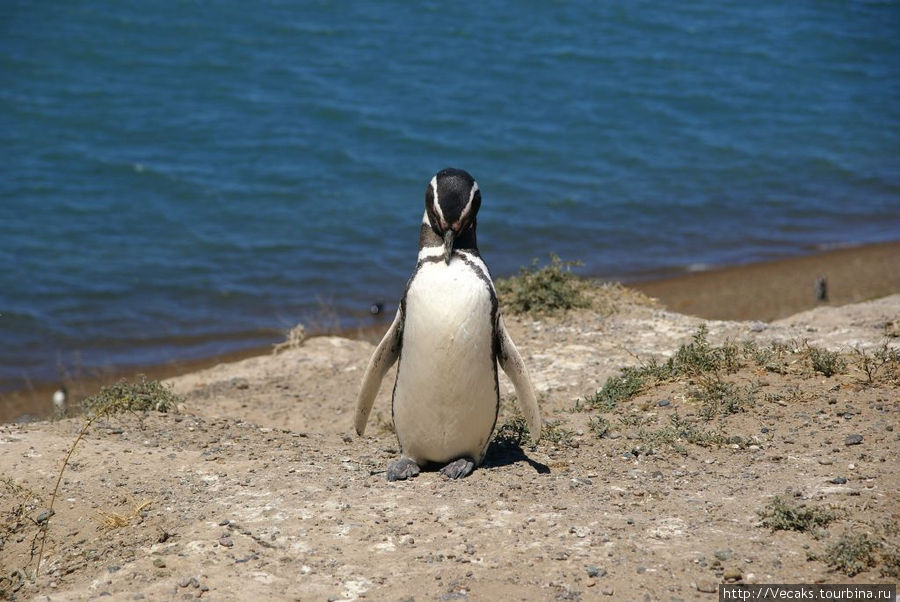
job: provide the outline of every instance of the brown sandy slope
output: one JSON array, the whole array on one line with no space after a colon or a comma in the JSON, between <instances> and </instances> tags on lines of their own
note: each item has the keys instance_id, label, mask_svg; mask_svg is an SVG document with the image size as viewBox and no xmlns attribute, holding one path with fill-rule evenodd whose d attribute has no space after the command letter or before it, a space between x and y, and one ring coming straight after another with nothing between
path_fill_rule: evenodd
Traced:
<instances>
[{"instance_id":1,"label":"brown sandy slope","mask_svg":"<svg viewBox=\"0 0 900 602\"><path fill-rule=\"evenodd\" d=\"M787 353L780 371L749 363L721 378L754 394L746 410L706 421L691 394L699 382L683 379L652 388L609 411L576 409L576 399L591 395L622 367L664 359L689 340L702 320L619 298L615 311L582 311L553 319L506 318L534 378L548 427L538 447L493 446L484 467L457 483L430 471L409 482L387 483L382 471L398 450L388 426L392 373L384 384L364 439L351 434L355 396L372 344L340 338L317 337L283 353L225 364L171 380L172 387L187 398L180 413L118 416L91 427L68 463L54 508L39 578L19 583L18 569L34 573L36 561L29 553L65 455L83 424L82 418L0 427L0 496L3 586L18 599L63 600L108 599L321 600L366 598L376 600L714 599L714 584L728 578L752 582L897 582L884 558L852 577L831 570L819 557L845 533L867 533L892 543L889 526L900 520L900 466L897 461L900 407L897 382L881 375L867 385L850 349L876 350L895 330L900 294L855 306L819 308L772 324L708 321L710 341L780 341L799 349L801 340L846 354L848 369L829 378L810 369L805 355ZM841 516L819 534L768 530L757 515L776 494L796 504L838 510ZM680 439L657 439L675 414L701 429L735 439L706 447ZM602 417L612 428L601 438L591 428ZM512 404L505 401L498 424L509 421ZM849 435L862 435L861 444L846 445ZM511 395L510 383L501 376L501 392Z\"/></svg>"}]
</instances>

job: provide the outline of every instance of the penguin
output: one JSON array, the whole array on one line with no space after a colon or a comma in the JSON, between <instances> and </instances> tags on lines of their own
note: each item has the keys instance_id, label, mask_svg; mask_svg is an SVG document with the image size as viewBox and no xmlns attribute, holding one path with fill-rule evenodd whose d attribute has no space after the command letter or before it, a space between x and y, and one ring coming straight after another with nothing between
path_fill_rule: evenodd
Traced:
<instances>
[{"instance_id":1,"label":"penguin","mask_svg":"<svg viewBox=\"0 0 900 602\"><path fill-rule=\"evenodd\" d=\"M55 391L52 397L52 404L54 408L54 412L58 415L65 415L67 410L67 391L66 387L62 387Z\"/></svg>"},{"instance_id":2,"label":"penguin","mask_svg":"<svg viewBox=\"0 0 900 602\"><path fill-rule=\"evenodd\" d=\"M465 170L446 168L434 175L426 188L425 211L419 231L419 255L393 321L368 363L359 391L355 421L356 432L362 436L383 377L394 362L399 362L392 397L392 417L402 456L387 466L388 481L403 480L417 476L422 468L438 465L444 475L452 479L467 477L483 461L499 413L498 363L511 380L534 442L540 438L541 418L528 370L505 327L491 276L476 247L476 220L482 197L475 179Z\"/></svg>"}]
</instances>

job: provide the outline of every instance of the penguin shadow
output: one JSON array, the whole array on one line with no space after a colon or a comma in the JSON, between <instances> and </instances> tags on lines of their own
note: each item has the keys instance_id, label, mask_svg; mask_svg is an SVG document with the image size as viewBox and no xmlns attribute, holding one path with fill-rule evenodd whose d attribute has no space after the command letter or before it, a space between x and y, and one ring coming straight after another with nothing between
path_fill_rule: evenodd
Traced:
<instances>
[{"instance_id":1,"label":"penguin shadow","mask_svg":"<svg viewBox=\"0 0 900 602\"><path fill-rule=\"evenodd\" d=\"M492 441L489 446L482 465L485 468L498 468L514 464L523 461L529 464L538 474L549 474L551 471L549 466L528 457L522 447L516 443Z\"/></svg>"}]
</instances>

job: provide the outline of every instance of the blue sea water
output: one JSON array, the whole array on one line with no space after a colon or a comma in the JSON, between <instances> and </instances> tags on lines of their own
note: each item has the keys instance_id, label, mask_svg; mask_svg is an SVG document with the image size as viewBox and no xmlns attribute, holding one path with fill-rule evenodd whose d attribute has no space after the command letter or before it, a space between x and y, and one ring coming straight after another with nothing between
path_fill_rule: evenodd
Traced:
<instances>
[{"instance_id":1,"label":"blue sea water","mask_svg":"<svg viewBox=\"0 0 900 602\"><path fill-rule=\"evenodd\" d=\"M619 278L695 265L733 264L797 254L826 246L900 239L900 6L897 2L807 1L592 2L588 0L507 3L303 2L39 2L7 0L0 11L0 390L102 366L146 365L207 355L271 341L297 321L364 323L371 301L385 300L391 313L412 268L426 182L445 165L466 168L477 178L485 199L479 219L479 244L496 277L551 252L584 262L583 273Z\"/></svg>"}]
</instances>

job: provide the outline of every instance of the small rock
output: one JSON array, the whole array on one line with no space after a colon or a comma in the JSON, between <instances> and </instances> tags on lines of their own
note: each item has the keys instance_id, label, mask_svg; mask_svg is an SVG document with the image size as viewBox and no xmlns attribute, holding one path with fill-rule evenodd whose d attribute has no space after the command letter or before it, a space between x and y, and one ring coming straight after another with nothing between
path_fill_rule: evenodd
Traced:
<instances>
[{"instance_id":1,"label":"small rock","mask_svg":"<svg viewBox=\"0 0 900 602\"><path fill-rule=\"evenodd\" d=\"M818 463L822 465L832 465L833 463L834 462L830 459L826 458L822 458L818 460Z\"/></svg>"},{"instance_id":2,"label":"small rock","mask_svg":"<svg viewBox=\"0 0 900 602\"><path fill-rule=\"evenodd\" d=\"M220 526L226 526L230 524L230 520L226 519L222 519L218 524Z\"/></svg>"},{"instance_id":3,"label":"small rock","mask_svg":"<svg viewBox=\"0 0 900 602\"><path fill-rule=\"evenodd\" d=\"M602 577L606 575L607 571L605 569L595 566L591 565L586 567L586 571L588 576L592 578Z\"/></svg>"},{"instance_id":4,"label":"small rock","mask_svg":"<svg viewBox=\"0 0 900 602\"><path fill-rule=\"evenodd\" d=\"M178 584L180 588L185 588L191 585L191 581L192 577L185 577L180 580Z\"/></svg>"},{"instance_id":5,"label":"small rock","mask_svg":"<svg viewBox=\"0 0 900 602\"><path fill-rule=\"evenodd\" d=\"M846 437L845 441L845 445L857 445L861 444L863 440L863 436L859 434L853 434Z\"/></svg>"},{"instance_id":6,"label":"small rock","mask_svg":"<svg viewBox=\"0 0 900 602\"><path fill-rule=\"evenodd\" d=\"M728 567L724 572L723 577L724 581L729 582L735 582L741 580L743 576L742 572L739 568L735 567Z\"/></svg>"},{"instance_id":7,"label":"small rock","mask_svg":"<svg viewBox=\"0 0 900 602\"><path fill-rule=\"evenodd\" d=\"M118 571L122 568L118 565L112 564L107 567L108 572L113 573Z\"/></svg>"},{"instance_id":8,"label":"small rock","mask_svg":"<svg viewBox=\"0 0 900 602\"><path fill-rule=\"evenodd\" d=\"M55 511L51 509L45 509L40 512L36 517L35 522L39 525L46 523L49 519L51 517L55 514Z\"/></svg>"},{"instance_id":9,"label":"small rock","mask_svg":"<svg viewBox=\"0 0 900 602\"><path fill-rule=\"evenodd\" d=\"M165 568L166 566L166 561L161 558L154 558L153 563L154 567L159 568Z\"/></svg>"},{"instance_id":10,"label":"small rock","mask_svg":"<svg viewBox=\"0 0 900 602\"><path fill-rule=\"evenodd\" d=\"M704 579L700 580L696 583L696 589L701 592L706 593L717 593L718 589L716 583L708 579Z\"/></svg>"},{"instance_id":11,"label":"small rock","mask_svg":"<svg viewBox=\"0 0 900 602\"><path fill-rule=\"evenodd\" d=\"M234 546L234 544L233 540L229 537L221 537L218 541L219 545L229 548Z\"/></svg>"},{"instance_id":12,"label":"small rock","mask_svg":"<svg viewBox=\"0 0 900 602\"><path fill-rule=\"evenodd\" d=\"M663 399L658 402L659 407L666 407L670 405L670 401L666 399Z\"/></svg>"},{"instance_id":13,"label":"small rock","mask_svg":"<svg viewBox=\"0 0 900 602\"><path fill-rule=\"evenodd\" d=\"M723 550L713 551L713 555L717 560L724 561L730 559L734 552L730 549L724 549Z\"/></svg>"},{"instance_id":14,"label":"small rock","mask_svg":"<svg viewBox=\"0 0 900 602\"><path fill-rule=\"evenodd\" d=\"M838 485L845 484L849 481L846 478L842 477L835 477L827 481L829 482L829 483Z\"/></svg>"},{"instance_id":15,"label":"small rock","mask_svg":"<svg viewBox=\"0 0 900 602\"><path fill-rule=\"evenodd\" d=\"M749 326L749 330L752 332L761 332L765 330L767 326L764 322L758 321L752 321Z\"/></svg>"}]
</instances>

